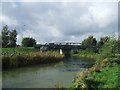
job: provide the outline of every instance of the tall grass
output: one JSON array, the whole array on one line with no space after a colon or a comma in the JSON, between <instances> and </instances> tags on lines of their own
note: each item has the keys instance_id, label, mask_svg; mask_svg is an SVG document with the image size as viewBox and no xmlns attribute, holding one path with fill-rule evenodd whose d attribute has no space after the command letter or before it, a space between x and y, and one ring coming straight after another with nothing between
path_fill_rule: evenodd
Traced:
<instances>
[{"instance_id":1,"label":"tall grass","mask_svg":"<svg viewBox=\"0 0 120 90\"><path fill-rule=\"evenodd\" d=\"M90 49L86 49L86 50L77 51L79 52L77 54L73 54L73 56L78 56L83 58L87 58L92 60L96 60L98 54L94 52L94 51Z\"/></svg>"},{"instance_id":2,"label":"tall grass","mask_svg":"<svg viewBox=\"0 0 120 90\"><path fill-rule=\"evenodd\" d=\"M64 55L58 54L60 53L54 51L40 52L36 50L35 50L32 48L27 48L29 49L25 48L23 48L19 49L21 48L17 49L19 48L15 49L14 48L10 49L11 48L5 49L4 47L2 54L2 68L3 70L6 69L14 68L24 66L39 64L51 63L59 61L63 59L64 57Z\"/></svg>"},{"instance_id":3,"label":"tall grass","mask_svg":"<svg viewBox=\"0 0 120 90\"><path fill-rule=\"evenodd\" d=\"M110 37L110 40L108 42L107 41L103 47L99 49L99 54L96 55L96 64L92 67L81 72L77 74L78 75L74 78L73 83L71 87L74 88L86 88L99 89L100 87L100 90L103 88L112 88L116 89L120 87L120 84L118 82L118 74L119 72L118 67L120 67L120 55L117 51L118 49L117 44L118 46L117 42L118 43L116 39L114 37ZM88 52L87 54L89 54L92 52ZM86 55L86 52L87 51L83 51L85 52ZM94 53L93 54L94 56Z\"/></svg>"},{"instance_id":4,"label":"tall grass","mask_svg":"<svg viewBox=\"0 0 120 90\"><path fill-rule=\"evenodd\" d=\"M24 54L31 52L35 52L40 51L38 49L34 49L34 47L21 47L19 48L2 48L2 54L9 54L14 53L19 54L17 53Z\"/></svg>"}]
</instances>

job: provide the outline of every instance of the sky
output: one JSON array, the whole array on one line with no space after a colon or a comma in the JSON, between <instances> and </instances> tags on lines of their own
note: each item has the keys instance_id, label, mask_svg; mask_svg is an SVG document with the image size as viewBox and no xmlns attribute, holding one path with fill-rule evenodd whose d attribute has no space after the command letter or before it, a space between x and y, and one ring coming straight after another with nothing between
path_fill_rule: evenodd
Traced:
<instances>
[{"instance_id":1,"label":"sky","mask_svg":"<svg viewBox=\"0 0 120 90\"><path fill-rule=\"evenodd\" d=\"M88 0L83 1L83 0L78 1L76 0L72 1L74 0L67 1L69 0L54 1L48 2L47 0L43 1L41 0L41 2L37 0L12 0L8 2L8 0L3 0L0 4L1 7L0 12L0 21L1 25L0 26L0 31L4 25L8 25L10 29L12 29L16 28L17 32L18 32L17 39L17 44L21 44L22 38L26 37L30 37L34 38L37 42L38 43L60 42L81 42L86 38L91 35L92 35L98 40L102 37L107 35L111 35L115 34L117 37L118 29L118 0L106 0L106 2L102 0L101 1L97 0L92 0L88 2Z\"/></svg>"}]
</instances>

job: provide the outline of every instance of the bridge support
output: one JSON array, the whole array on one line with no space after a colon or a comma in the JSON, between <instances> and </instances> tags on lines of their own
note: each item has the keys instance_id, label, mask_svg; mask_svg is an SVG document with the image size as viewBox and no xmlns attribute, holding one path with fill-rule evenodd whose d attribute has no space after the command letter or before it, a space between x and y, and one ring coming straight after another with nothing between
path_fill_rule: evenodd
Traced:
<instances>
[{"instance_id":1,"label":"bridge support","mask_svg":"<svg viewBox=\"0 0 120 90\"><path fill-rule=\"evenodd\" d=\"M62 49L59 50L60 54L63 54Z\"/></svg>"}]
</instances>

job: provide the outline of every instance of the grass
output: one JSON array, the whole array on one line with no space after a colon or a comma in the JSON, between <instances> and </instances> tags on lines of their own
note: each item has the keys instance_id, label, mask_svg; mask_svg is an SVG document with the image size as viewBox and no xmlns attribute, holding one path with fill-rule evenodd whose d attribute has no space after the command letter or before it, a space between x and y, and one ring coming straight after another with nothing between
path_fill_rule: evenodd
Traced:
<instances>
[{"instance_id":1,"label":"grass","mask_svg":"<svg viewBox=\"0 0 120 90\"><path fill-rule=\"evenodd\" d=\"M91 59L96 60L98 54L92 51L87 49L88 50L84 50L78 51L78 53L77 54L73 54L73 56L79 56L79 57Z\"/></svg>"},{"instance_id":2,"label":"grass","mask_svg":"<svg viewBox=\"0 0 120 90\"><path fill-rule=\"evenodd\" d=\"M24 54L31 52L36 52L40 50L34 49L34 47L21 47L19 48L2 48L2 54L6 54L17 53L23 54L26 53Z\"/></svg>"},{"instance_id":3,"label":"grass","mask_svg":"<svg viewBox=\"0 0 120 90\"><path fill-rule=\"evenodd\" d=\"M78 72L76 76L73 80L73 85L72 83L71 88L75 89L86 88L91 88L95 90L98 89L111 88L114 90L119 89L120 87L119 80L120 82L120 73L119 75L120 71L118 70L120 67L120 52L118 52L118 46L117 48L118 43L116 46L114 39L111 39L110 41L106 43L103 47L99 49L99 53L97 54L90 51L84 50L86 51L82 51L77 54L78 55L81 57L82 55L84 55L83 57L87 58L86 57L88 54L88 56L92 54L93 55L95 55L96 63L94 66L88 69L81 71L83 72Z\"/></svg>"},{"instance_id":4,"label":"grass","mask_svg":"<svg viewBox=\"0 0 120 90\"><path fill-rule=\"evenodd\" d=\"M40 52L36 49L32 48L3 48L2 51L2 68L3 70L13 68L25 66L39 64L44 64L57 62L61 60L63 60L64 56L64 55L59 54L59 53L54 51Z\"/></svg>"},{"instance_id":5,"label":"grass","mask_svg":"<svg viewBox=\"0 0 120 90\"><path fill-rule=\"evenodd\" d=\"M94 79L94 81L98 82L102 82L100 83L99 83L98 87L96 86L98 88L102 88L100 87L105 88L116 88L118 84L118 75L119 73L118 68L120 68L120 65L114 64L112 66L108 66L101 71L101 73L97 72L94 72L92 75L92 76Z\"/></svg>"},{"instance_id":6,"label":"grass","mask_svg":"<svg viewBox=\"0 0 120 90\"><path fill-rule=\"evenodd\" d=\"M116 89L120 88L120 84L119 83L120 77L118 68L120 68L120 65L118 64L114 64L116 63L109 65L108 66L103 68L98 71L96 71L95 72L94 67L91 68L87 70L81 71L83 72L78 72L76 76L73 80L73 84L72 84L71 88L75 89L78 88L87 88L98 89L100 90L106 88L111 88L116 90Z\"/></svg>"}]
</instances>

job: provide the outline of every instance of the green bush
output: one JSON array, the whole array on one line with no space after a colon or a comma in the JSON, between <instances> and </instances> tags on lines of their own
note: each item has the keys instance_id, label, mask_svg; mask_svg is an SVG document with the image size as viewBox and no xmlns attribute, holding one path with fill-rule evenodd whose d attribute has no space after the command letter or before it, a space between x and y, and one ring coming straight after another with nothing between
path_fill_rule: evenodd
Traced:
<instances>
[{"instance_id":1,"label":"green bush","mask_svg":"<svg viewBox=\"0 0 120 90\"><path fill-rule=\"evenodd\" d=\"M99 53L95 54L97 53L92 52L92 51L87 49L87 50L79 52L79 55L82 56L86 57L87 55L91 55L91 54L95 55L96 61L97 68L98 67L100 67L99 70L100 68L99 72L94 70L93 71L94 67L91 68L87 71L89 72L93 72L89 74L88 74L85 76L84 76L80 73L77 74L80 74L76 77L75 78L72 85L73 88L83 88L82 84L83 85L87 86L86 87L86 88L99 89L101 90L103 88L113 88L115 89L120 88L120 83L119 85L120 77L118 68L120 68L120 55L118 51L117 40L116 38L112 37L110 37L110 38L103 46L98 49L99 51ZM101 67L102 65L102 69ZM85 75L85 73L83 74Z\"/></svg>"}]
</instances>

